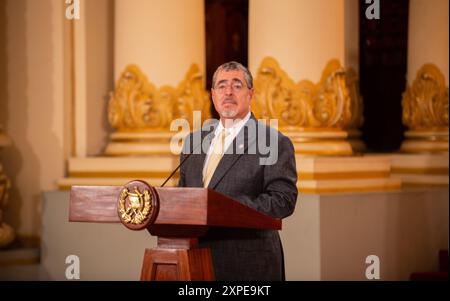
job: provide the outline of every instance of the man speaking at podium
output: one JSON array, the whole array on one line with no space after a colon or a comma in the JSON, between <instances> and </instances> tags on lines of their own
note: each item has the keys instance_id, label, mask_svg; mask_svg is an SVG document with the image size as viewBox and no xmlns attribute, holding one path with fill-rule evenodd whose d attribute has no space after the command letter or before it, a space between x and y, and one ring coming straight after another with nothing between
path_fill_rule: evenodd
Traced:
<instances>
[{"instance_id":1,"label":"man speaking at podium","mask_svg":"<svg viewBox=\"0 0 450 301\"><path fill-rule=\"evenodd\" d=\"M214 74L211 89L214 106L220 117L220 122L211 123L209 130L203 129L195 133L191 133L186 139L181 156L179 187L206 187L226 195L255 210L275 218L285 218L294 212L298 192L296 186L297 176L293 144L286 136L256 120L250 109L253 92L253 79L248 69L238 62L228 62L218 67ZM206 235L199 240L200 247L210 247L214 271L216 280L258 280L263 281L284 280L284 268L283 251L278 231L235 228L220 228L211 228Z\"/></svg>"}]
</instances>

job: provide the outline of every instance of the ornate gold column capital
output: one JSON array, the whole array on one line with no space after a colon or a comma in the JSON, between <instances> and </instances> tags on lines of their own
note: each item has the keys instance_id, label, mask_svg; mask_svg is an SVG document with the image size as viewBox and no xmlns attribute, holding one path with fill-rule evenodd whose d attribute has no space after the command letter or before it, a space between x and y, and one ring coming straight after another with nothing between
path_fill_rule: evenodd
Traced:
<instances>
[{"instance_id":1,"label":"ornate gold column capital","mask_svg":"<svg viewBox=\"0 0 450 301\"><path fill-rule=\"evenodd\" d=\"M445 86L445 77L436 65L428 63L422 66L418 71L412 85L408 86L406 90L403 94L402 104L403 110L403 123L410 129L405 133L406 139L402 145L401 150L404 152L414 153L425 152L448 152L448 136L449 88Z\"/></svg>"},{"instance_id":2,"label":"ornate gold column capital","mask_svg":"<svg viewBox=\"0 0 450 301\"><path fill-rule=\"evenodd\" d=\"M115 90L111 94L108 109L108 117L111 126L119 131L152 130L168 130L173 119L180 118L185 118L192 122L192 112L199 109L206 120L210 116L209 109L210 106L209 95L203 88L203 77L197 65L193 64L188 71L184 79L176 88L166 85L158 89L150 82L137 65L128 65L121 75L116 84Z\"/></svg>"},{"instance_id":3,"label":"ornate gold column capital","mask_svg":"<svg viewBox=\"0 0 450 301\"><path fill-rule=\"evenodd\" d=\"M181 118L186 120L192 127L194 123L194 111L201 111L201 121L210 118L210 103L209 94L204 88L203 76L197 65L193 64L187 72L184 80L175 88L167 85L157 88L147 78L137 65L128 65L121 75L116 84L115 90L111 94L108 107L108 116L110 124L117 131L111 134L110 141L105 152L108 155L164 154L169 153L169 141L174 133L170 132L170 125L173 120Z\"/></svg>"},{"instance_id":4,"label":"ornate gold column capital","mask_svg":"<svg viewBox=\"0 0 450 301\"><path fill-rule=\"evenodd\" d=\"M403 123L411 130L417 130L448 129L448 121L449 88L445 86L445 77L436 65L432 64L425 64L419 69L415 78L411 86L408 86L403 96L402 102L403 110Z\"/></svg>"},{"instance_id":5,"label":"ornate gold column capital","mask_svg":"<svg viewBox=\"0 0 450 301\"><path fill-rule=\"evenodd\" d=\"M357 87L357 78L354 71L344 69L338 60L332 59L327 63L320 80L317 84L305 79L297 83L293 82L274 58L266 57L262 62L257 72L255 80L255 93L252 108L259 119L273 118L278 119L280 128L291 128L315 130L320 129L343 129L353 126L360 126L362 122L362 104Z\"/></svg>"},{"instance_id":6,"label":"ornate gold column capital","mask_svg":"<svg viewBox=\"0 0 450 301\"><path fill-rule=\"evenodd\" d=\"M280 130L290 136L292 140L303 144L298 147L299 152L326 154L352 154L352 148L347 140L349 133L345 130L354 129L362 125L362 100L359 93L357 76L353 70L346 70L337 59L330 60L326 65L319 82L315 84L311 81L306 79L296 83L281 68L276 60L271 57L266 57L262 62L257 72L254 85L255 90L252 105L252 110L258 119L277 119Z\"/></svg>"}]
</instances>

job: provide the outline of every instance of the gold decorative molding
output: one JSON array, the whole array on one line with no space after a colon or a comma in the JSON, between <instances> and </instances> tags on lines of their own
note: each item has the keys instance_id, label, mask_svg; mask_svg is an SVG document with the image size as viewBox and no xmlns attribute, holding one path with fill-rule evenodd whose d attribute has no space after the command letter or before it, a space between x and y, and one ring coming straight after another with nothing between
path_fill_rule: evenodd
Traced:
<instances>
[{"instance_id":1,"label":"gold decorative molding","mask_svg":"<svg viewBox=\"0 0 450 301\"><path fill-rule=\"evenodd\" d=\"M449 131L448 127L449 123L448 117L449 109L449 88L445 86L445 77L436 65L430 63L422 66L418 71L412 85L408 86L406 90L403 94L402 104L403 110L403 122L409 129L405 134L406 139L402 144L400 151L410 153L429 153L448 152L448 135Z\"/></svg>"},{"instance_id":2,"label":"gold decorative molding","mask_svg":"<svg viewBox=\"0 0 450 301\"><path fill-rule=\"evenodd\" d=\"M170 131L171 122L177 119L183 119L189 122L190 129L201 125L204 120L211 118L209 93L204 89L203 77L197 65L193 64L187 73L184 80L175 88L167 85L157 89L136 65L130 65L126 67L116 84L115 90L111 95L108 108L108 116L110 124L116 131L110 135L110 140L105 150L105 154L109 156L150 155L158 155L171 154L170 141L175 133ZM194 111L201 111L201 120L194 121Z\"/></svg>"},{"instance_id":3,"label":"gold decorative molding","mask_svg":"<svg viewBox=\"0 0 450 301\"><path fill-rule=\"evenodd\" d=\"M364 148L363 142L358 139L359 135L357 128L363 124L363 107L358 85L358 78L354 70L344 68L337 59L333 59L328 62L322 74L320 81L316 84L309 80L302 80L296 84L279 65L274 58L266 57L262 62L257 72L254 83L255 90L252 105L252 110L258 119L278 119L278 128L292 139L297 153L312 154L341 155L349 155Z\"/></svg>"},{"instance_id":4,"label":"gold decorative molding","mask_svg":"<svg viewBox=\"0 0 450 301\"><path fill-rule=\"evenodd\" d=\"M437 147L430 140L430 150L433 146L433 152L425 152L423 145L421 151L417 151L413 152L410 146L414 146L417 147L417 141L411 140L406 140L410 143L416 142L416 145L412 144L413 145L402 144L402 151L409 150L410 153L399 153L390 155L392 164L391 171L393 177L401 179L403 184L406 186L413 186L417 185L428 186L448 186L449 182L448 174L449 170L449 163L448 152L436 152Z\"/></svg>"},{"instance_id":5,"label":"gold decorative molding","mask_svg":"<svg viewBox=\"0 0 450 301\"><path fill-rule=\"evenodd\" d=\"M402 103L403 109L403 122L410 130L421 130L448 129L449 119L448 121L449 103L449 88L445 86L445 77L436 65L432 64L425 64L420 68L412 85L408 87L403 95Z\"/></svg>"},{"instance_id":6,"label":"gold decorative molding","mask_svg":"<svg viewBox=\"0 0 450 301\"><path fill-rule=\"evenodd\" d=\"M289 77L281 68L276 60L267 56L262 62L258 70L255 80L255 94L252 109L258 119L278 119L280 129L346 129L352 127L356 128L362 125L362 101L358 90L356 73L352 70L345 70L337 59L333 59L328 62L322 74L320 82L315 84L309 80L303 80L296 84Z\"/></svg>"},{"instance_id":7,"label":"gold decorative molding","mask_svg":"<svg viewBox=\"0 0 450 301\"><path fill-rule=\"evenodd\" d=\"M193 64L187 73L184 80L176 88L169 86L163 86L158 89L150 82L137 65L128 65L121 75L116 84L115 91L111 94L108 107L108 118L111 126L121 132L136 132L150 130L169 130L171 121L178 118L187 119L192 126L193 110L201 111L203 120L210 118L210 105L209 94L203 87L203 78L197 65Z\"/></svg>"},{"instance_id":8,"label":"gold decorative molding","mask_svg":"<svg viewBox=\"0 0 450 301\"><path fill-rule=\"evenodd\" d=\"M401 187L401 180L391 178L391 159L389 156L377 155L353 156L319 156L297 155L296 157L298 178L297 185L300 193L328 193L357 192L362 191L366 192L387 191L399 190Z\"/></svg>"}]
</instances>

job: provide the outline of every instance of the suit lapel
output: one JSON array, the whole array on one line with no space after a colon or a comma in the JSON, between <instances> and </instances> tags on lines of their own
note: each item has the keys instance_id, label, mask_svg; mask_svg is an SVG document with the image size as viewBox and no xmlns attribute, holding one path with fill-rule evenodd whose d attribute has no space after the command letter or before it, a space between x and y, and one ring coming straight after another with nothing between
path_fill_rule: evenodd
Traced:
<instances>
[{"instance_id":1,"label":"suit lapel","mask_svg":"<svg viewBox=\"0 0 450 301\"><path fill-rule=\"evenodd\" d=\"M242 155L247 152L248 147L256 142L256 134L249 135L245 131L246 126L244 125L240 131L231 144L230 147L234 146L236 141L243 141L245 146L243 150L237 154L236 150L231 154L225 154L220 161L214 173L208 186L208 188L213 189L217 186L231 168ZM258 123L252 112L250 119L247 122L255 122L255 126ZM236 147L240 147L237 144ZM257 128L255 132L257 133Z\"/></svg>"},{"instance_id":2,"label":"suit lapel","mask_svg":"<svg viewBox=\"0 0 450 301\"><path fill-rule=\"evenodd\" d=\"M216 123L208 128L201 131L201 140L202 145L200 146L201 150L199 154L194 154L191 163L195 167L192 169L193 173L191 175L195 182L195 187L203 187L203 167L205 159L213 138L214 138L214 132L217 125Z\"/></svg>"}]
</instances>

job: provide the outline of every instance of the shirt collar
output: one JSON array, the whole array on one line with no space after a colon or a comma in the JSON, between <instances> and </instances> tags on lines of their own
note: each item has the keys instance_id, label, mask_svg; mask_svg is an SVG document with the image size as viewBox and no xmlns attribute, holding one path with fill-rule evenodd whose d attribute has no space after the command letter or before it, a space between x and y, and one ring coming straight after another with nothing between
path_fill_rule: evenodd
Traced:
<instances>
[{"instance_id":1,"label":"shirt collar","mask_svg":"<svg viewBox=\"0 0 450 301\"><path fill-rule=\"evenodd\" d=\"M244 124L250 119L251 115L251 111L249 111L247 115L242 119L238 121L233 123L232 127L225 129L230 133L234 134L241 129ZM221 133L220 132L224 127L221 121L220 120L217 127L216 126L215 134Z\"/></svg>"}]
</instances>

